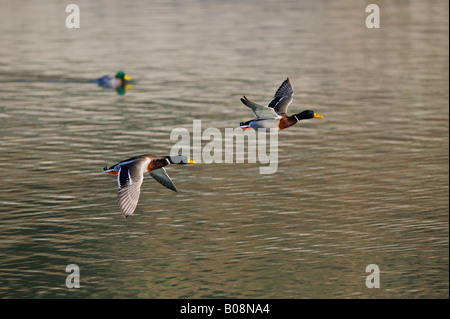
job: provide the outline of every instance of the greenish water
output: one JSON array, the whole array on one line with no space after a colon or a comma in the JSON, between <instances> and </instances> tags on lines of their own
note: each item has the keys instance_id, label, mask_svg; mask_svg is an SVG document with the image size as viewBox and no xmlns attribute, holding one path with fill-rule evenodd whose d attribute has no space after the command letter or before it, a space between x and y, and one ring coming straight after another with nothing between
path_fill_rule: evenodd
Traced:
<instances>
[{"instance_id":1,"label":"greenish water","mask_svg":"<svg viewBox=\"0 0 450 319\"><path fill-rule=\"evenodd\" d=\"M77 1L81 12L81 29L66 29L65 4L49 1L0 1L0 174L3 187L0 192L0 298L448 298L449 280L449 112L448 1L377 1L381 11L381 29L367 29L365 6L371 2L357 1L119 1ZM270 100L278 86L288 75L294 88L295 98L289 109L292 114L309 108L324 116L280 132L278 170L275 175L259 175L259 164L204 164L166 168L181 192L175 194L146 177L137 209L132 217L124 220L117 205L117 180L101 171L103 167L142 153L168 154L174 142L169 139L173 127L192 128L192 120L201 119L203 127L233 128L252 115L239 99L244 94L259 104ZM123 68L135 82L125 96L98 88L92 80ZM377 264L381 271L379 289L366 289L366 265ZM66 265L79 265L81 289L66 289Z\"/></svg>"}]
</instances>

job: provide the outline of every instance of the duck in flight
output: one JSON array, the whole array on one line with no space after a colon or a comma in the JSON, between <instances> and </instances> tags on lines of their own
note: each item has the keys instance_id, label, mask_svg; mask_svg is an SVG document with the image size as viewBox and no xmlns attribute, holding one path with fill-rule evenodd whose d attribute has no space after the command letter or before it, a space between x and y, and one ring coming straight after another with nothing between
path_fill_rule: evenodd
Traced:
<instances>
[{"instance_id":1,"label":"duck in flight","mask_svg":"<svg viewBox=\"0 0 450 319\"><path fill-rule=\"evenodd\" d=\"M170 177L167 174L164 166L171 164L196 164L196 162L184 156L157 156L150 154L146 154L133 157L115 164L109 168L105 167L102 172L117 175L119 189L118 194L118 203L124 218L132 215L138 203L140 193L140 189L144 178L144 174L147 172L158 182L169 189L178 192Z\"/></svg>"},{"instance_id":2,"label":"duck in flight","mask_svg":"<svg viewBox=\"0 0 450 319\"><path fill-rule=\"evenodd\" d=\"M130 84L131 78L126 74L122 71L118 71L115 76L111 75L106 75L94 81L101 87L104 88L111 88L116 90L118 94L123 95L127 91L128 91L131 86Z\"/></svg>"},{"instance_id":3,"label":"duck in flight","mask_svg":"<svg viewBox=\"0 0 450 319\"><path fill-rule=\"evenodd\" d=\"M298 122L302 120L314 118L323 118L323 116L316 114L314 111L308 110L289 116L286 114L289 106L293 100L294 93L288 77L281 85L276 92L273 99L269 103L267 106L260 105L249 100L245 97L241 98L242 103L250 108L256 117L256 119L240 123L240 127L243 129L256 129L254 130L263 129L276 128L282 130L294 125Z\"/></svg>"}]
</instances>

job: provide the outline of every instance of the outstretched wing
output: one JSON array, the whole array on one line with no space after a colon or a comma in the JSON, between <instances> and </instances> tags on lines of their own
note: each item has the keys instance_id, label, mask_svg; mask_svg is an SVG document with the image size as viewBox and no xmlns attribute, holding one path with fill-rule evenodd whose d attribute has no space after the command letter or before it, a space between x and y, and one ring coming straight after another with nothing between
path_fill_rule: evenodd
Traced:
<instances>
[{"instance_id":1,"label":"outstretched wing","mask_svg":"<svg viewBox=\"0 0 450 319\"><path fill-rule=\"evenodd\" d=\"M249 100L244 96L241 100L243 104L252 109L252 111L258 119L276 119L280 117L275 111L274 109L267 106L265 106L252 102Z\"/></svg>"},{"instance_id":2,"label":"outstretched wing","mask_svg":"<svg viewBox=\"0 0 450 319\"><path fill-rule=\"evenodd\" d=\"M273 99L269 102L268 107L273 108L277 114L287 113L288 106L290 105L293 100L293 97L294 93L288 77L281 85L276 92Z\"/></svg>"},{"instance_id":3,"label":"outstretched wing","mask_svg":"<svg viewBox=\"0 0 450 319\"><path fill-rule=\"evenodd\" d=\"M166 172L164 168L164 167L157 169L149 172L149 173L154 179L167 188L172 190L176 192L178 192L174 184L171 179Z\"/></svg>"},{"instance_id":4,"label":"outstretched wing","mask_svg":"<svg viewBox=\"0 0 450 319\"><path fill-rule=\"evenodd\" d=\"M132 170L127 166L123 166L119 169L118 176L118 184L119 188L118 195L118 203L122 213L124 217L128 217L133 213L137 206L140 194L140 190L143 180L142 174L132 174Z\"/></svg>"}]
</instances>

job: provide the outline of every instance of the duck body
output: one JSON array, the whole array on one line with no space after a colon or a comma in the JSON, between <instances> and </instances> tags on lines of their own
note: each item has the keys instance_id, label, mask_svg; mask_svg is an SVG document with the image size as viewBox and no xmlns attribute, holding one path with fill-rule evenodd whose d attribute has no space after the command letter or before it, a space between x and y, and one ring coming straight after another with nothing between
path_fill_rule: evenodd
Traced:
<instances>
[{"instance_id":1,"label":"duck body","mask_svg":"<svg viewBox=\"0 0 450 319\"><path fill-rule=\"evenodd\" d=\"M281 85L276 92L273 99L269 103L267 106L260 105L249 100L245 97L241 98L242 103L252 109L252 111L256 117L255 119L240 123L240 127L243 129L256 129L254 130L275 128L281 130L285 129L294 125L301 120L313 118L320 118L324 117L313 112L315 111L308 110L289 116L286 114L289 106L293 100L294 93L288 77Z\"/></svg>"},{"instance_id":2,"label":"duck body","mask_svg":"<svg viewBox=\"0 0 450 319\"><path fill-rule=\"evenodd\" d=\"M145 173L149 173L153 178L164 186L176 192L178 191L170 178L165 171L164 167L170 164L195 164L195 162L184 156L158 156L150 154L144 154L127 159L116 164L108 168L104 168L103 172L115 175L117 175L118 189L118 203L124 217L132 215L137 205L140 194L140 189L143 182Z\"/></svg>"},{"instance_id":3,"label":"duck body","mask_svg":"<svg viewBox=\"0 0 450 319\"><path fill-rule=\"evenodd\" d=\"M122 86L123 81L121 79L117 79L115 76L111 75L106 75L100 78L95 81L100 87L105 88L111 88L115 89L121 86Z\"/></svg>"},{"instance_id":4,"label":"duck body","mask_svg":"<svg viewBox=\"0 0 450 319\"><path fill-rule=\"evenodd\" d=\"M279 119L256 119L248 121L244 123L241 123L240 127L244 129L252 129L256 130L260 129L264 129L279 128L279 126L281 118Z\"/></svg>"},{"instance_id":5,"label":"duck body","mask_svg":"<svg viewBox=\"0 0 450 319\"><path fill-rule=\"evenodd\" d=\"M106 75L94 81L99 85L97 86L99 86L106 89L114 89L120 94L124 94L129 88L129 83L132 79L126 74L122 71L118 71L115 76L111 75Z\"/></svg>"},{"instance_id":6,"label":"duck body","mask_svg":"<svg viewBox=\"0 0 450 319\"><path fill-rule=\"evenodd\" d=\"M240 127L244 129L252 129L256 130L263 129L269 129L274 128L280 130L285 129L294 125L301 120L306 119L317 117L322 117L315 114L313 111L307 110L300 113L290 116L285 114L281 114L278 118L268 119L256 119L245 122L240 122Z\"/></svg>"},{"instance_id":7,"label":"duck body","mask_svg":"<svg viewBox=\"0 0 450 319\"><path fill-rule=\"evenodd\" d=\"M163 167L171 163L168 160L165 156L157 156L150 154L145 154L143 155L136 156L120 162L114 165L109 168L104 167L104 172L116 175L118 175L122 168L128 169L129 170L133 170L142 174L145 172L149 172L155 169Z\"/></svg>"}]
</instances>

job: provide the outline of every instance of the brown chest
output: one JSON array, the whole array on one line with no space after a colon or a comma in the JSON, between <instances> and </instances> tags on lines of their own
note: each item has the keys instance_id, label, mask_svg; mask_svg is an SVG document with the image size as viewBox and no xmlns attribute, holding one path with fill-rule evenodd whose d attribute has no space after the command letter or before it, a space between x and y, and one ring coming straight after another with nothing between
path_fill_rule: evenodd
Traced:
<instances>
[{"instance_id":1,"label":"brown chest","mask_svg":"<svg viewBox=\"0 0 450 319\"><path fill-rule=\"evenodd\" d=\"M282 130L291 126L292 126L297 123L297 120L292 116L282 115L282 117L280 118L278 126L280 130Z\"/></svg>"},{"instance_id":2,"label":"brown chest","mask_svg":"<svg viewBox=\"0 0 450 319\"><path fill-rule=\"evenodd\" d=\"M155 158L151 160L147 167L147 171L151 171L165 166L168 165L167 159L165 158Z\"/></svg>"}]
</instances>

